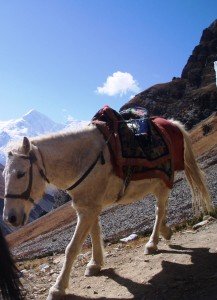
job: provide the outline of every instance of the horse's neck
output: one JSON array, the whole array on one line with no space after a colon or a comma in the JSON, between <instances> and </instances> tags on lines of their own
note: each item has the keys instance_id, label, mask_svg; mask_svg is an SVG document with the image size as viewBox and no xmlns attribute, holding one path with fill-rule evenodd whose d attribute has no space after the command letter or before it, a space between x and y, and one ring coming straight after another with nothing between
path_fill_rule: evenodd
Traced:
<instances>
[{"instance_id":1,"label":"horse's neck","mask_svg":"<svg viewBox=\"0 0 217 300\"><path fill-rule=\"evenodd\" d=\"M46 175L51 183L57 186L58 188L65 189L71 185L86 169L91 164L102 149L103 145L103 139L100 134L98 130L94 127L88 128L88 127L79 132L74 132L71 134L51 136L50 138L35 141L34 143L39 149L41 153L45 168Z\"/></svg>"}]
</instances>

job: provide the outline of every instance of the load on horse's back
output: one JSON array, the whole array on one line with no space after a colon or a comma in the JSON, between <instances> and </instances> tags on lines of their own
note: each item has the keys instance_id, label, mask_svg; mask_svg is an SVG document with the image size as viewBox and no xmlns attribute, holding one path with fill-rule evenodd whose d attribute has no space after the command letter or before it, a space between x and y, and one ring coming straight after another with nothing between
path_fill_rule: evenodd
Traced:
<instances>
[{"instance_id":1,"label":"load on horse's back","mask_svg":"<svg viewBox=\"0 0 217 300\"><path fill-rule=\"evenodd\" d=\"M154 118L141 125L137 117L131 123L109 107L105 107L98 112L89 125L79 131L50 135L29 140L26 136L19 145L13 147L8 155L3 175L5 179L5 196L4 219L16 226L23 225L27 222L30 211L43 195L48 182L63 190L67 190L72 198L73 206L77 212L78 221L73 237L66 249L66 257L61 271L54 285L50 290L48 300L55 299L64 294L69 282L71 267L89 233L91 237L92 247L92 257L86 268L85 275L89 276L96 275L102 268L104 259L103 246L99 216L101 212L106 206L114 204L128 204L142 199L149 194L153 194L157 199L156 217L153 231L148 242L145 246L145 254L156 252L160 234L166 239L170 239L172 234L171 229L166 224L167 205L169 193L173 185L175 171L184 169L187 179L192 191L192 200L194 211L198 214L206 211L210 212L213 208L203 174L197 164L193 154L191 142L187 132L179 122L166 120L162 118Z\"/></svg>"},{"instance_id":2,"label":"load on horse's back","mask_svg":"<svg viewBox=\"0 0 217 300\"><path fill-rule=\"evenodd\" d=\"M21 284L19 278L19 273L15 265L8 248L7 243L0 229L0 296L1 294L0 299L7 300L19 300L24 299L21 292Z\"/></svg>"}]
</instances>

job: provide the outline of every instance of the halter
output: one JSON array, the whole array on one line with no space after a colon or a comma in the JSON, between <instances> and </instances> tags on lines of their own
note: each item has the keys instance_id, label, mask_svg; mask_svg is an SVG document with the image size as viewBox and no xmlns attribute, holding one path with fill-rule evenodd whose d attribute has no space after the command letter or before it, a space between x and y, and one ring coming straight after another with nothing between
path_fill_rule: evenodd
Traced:
<instances>
[{"instance_id":1,"label":"halter","mask_svg":"<svg viewBox=\"0 0 217 300\"><path fill-rule=\"evenodd\" d=\"M21 157L21 158L29 160L30 164L29 173L29 182L27 188L23 193L19 194L7 194L3 197L8 198L16 199L20 198L29 201L34 205L36 205L36 204L33 198L30 197L32 187L33 177L33 165L37 160L37 159L33 151L30 151L29 156L20 154L22 155L17 154L15 155ZM39 170L39 173L44 180L48 183L50 183L44 172L41 168L39 168L38 164L36 164Z\"/></svg>"}]
</instances>

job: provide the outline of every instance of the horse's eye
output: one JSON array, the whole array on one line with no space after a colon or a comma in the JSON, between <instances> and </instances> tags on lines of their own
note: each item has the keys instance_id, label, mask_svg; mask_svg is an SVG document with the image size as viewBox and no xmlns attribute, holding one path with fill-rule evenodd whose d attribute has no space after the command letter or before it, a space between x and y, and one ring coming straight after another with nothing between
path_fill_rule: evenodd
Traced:
<instances>
[{"instance_id":1,"label":"horse's eye","mask_svg":"<svg viewBox=\"0 0 217 300\"><path fill-rule=\"evenodd\" d=\"M26 173L27 172L18 171L17 173L17 177L18 179L24 177Z\"/></svg>"}]
</instances>

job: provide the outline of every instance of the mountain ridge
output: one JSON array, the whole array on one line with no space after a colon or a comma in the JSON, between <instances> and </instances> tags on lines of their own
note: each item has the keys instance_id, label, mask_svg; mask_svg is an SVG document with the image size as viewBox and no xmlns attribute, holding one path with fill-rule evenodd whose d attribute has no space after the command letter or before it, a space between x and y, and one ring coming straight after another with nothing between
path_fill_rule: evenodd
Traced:
<instances>
[{"instance_id":1,"label":"mountain ridge","mask_svg":"<svg viewBox=\"0 0 217 300\"><path fill-rule=\"evenodd\" d=\"M215 111L217 111L217 99L216 76L214 66L214 64L217 60L217 20L215 20L209 27L203 30L199 44L194 49L182 71L181 77L174 77L170 82L160 83L150 87L137 95L127 103L121 107L121 110L126 109L135 105L145 107L150 113L150 115L160 115L166 118L173 118L179 120L186 125L187 129L190 129L204 119L208 117Z\"/></svg>"}]
</instances>

